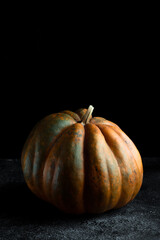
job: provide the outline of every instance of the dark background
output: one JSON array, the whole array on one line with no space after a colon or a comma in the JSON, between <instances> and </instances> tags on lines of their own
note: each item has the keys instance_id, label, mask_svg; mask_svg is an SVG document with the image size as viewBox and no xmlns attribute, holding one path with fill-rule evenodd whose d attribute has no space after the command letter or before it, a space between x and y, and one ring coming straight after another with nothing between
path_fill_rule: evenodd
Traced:
<instances>
[{"instance_id":1,"label":"dark background","mask_svg":"<svg viewBox=\"0 0 160 240\"><path fill-rule=\"evenodd\" d=\"M29 13L27 15L7 12L4 17L2 22L1 37L3 42L1 46L2 50L0 110L0 136L1 140L0 153L0 158L19 158L24 143L30 131L37 122L48 114L68 109L73 111L82 107L87 108L90 104L95 107L93 115L103 117L118 124L127 135L133 140L143 157L160 157L158 137L159 133L159 81L160 77L159 70L159 34L158 18L157 14L150 14L142 8L134 12L128 11L125 15L121 12L117 14L97 14L90 12L90 16L86 13L72 12L72 15L68 12L64 15L65 10L61 11L59 10L57 16L54 12L51 18L43 18L42 12L34 18L35 12L33 14Z\"/></svg>"}]
</instances>

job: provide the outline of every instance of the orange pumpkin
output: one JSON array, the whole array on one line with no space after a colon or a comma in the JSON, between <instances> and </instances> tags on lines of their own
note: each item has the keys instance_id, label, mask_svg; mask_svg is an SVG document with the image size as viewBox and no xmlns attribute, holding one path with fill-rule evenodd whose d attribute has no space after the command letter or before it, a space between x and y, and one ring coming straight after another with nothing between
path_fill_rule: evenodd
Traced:
<instances>
[{"instance_id":1,"label":"orange pumpkin","mask_svg":"<svg viewBox=\"0 0 160 240\"><path fill-rule=\"evenodd\" d=\"M112 122L100 117L92 117L93 106L91 106L87 109L80 109L76 112L66 111L49 115L40 121L34 128L30 134L24 146L21 157L21 162L25 180L28 186L33 193L42 199L51 203L64 212L75 214L81 214L86 212L91 213L101 213L111 209L122 207L135 198L141 187L143 179L143 169L141 157L135 145L129 138L117 125Z\"/></svg>"}]
</instances>

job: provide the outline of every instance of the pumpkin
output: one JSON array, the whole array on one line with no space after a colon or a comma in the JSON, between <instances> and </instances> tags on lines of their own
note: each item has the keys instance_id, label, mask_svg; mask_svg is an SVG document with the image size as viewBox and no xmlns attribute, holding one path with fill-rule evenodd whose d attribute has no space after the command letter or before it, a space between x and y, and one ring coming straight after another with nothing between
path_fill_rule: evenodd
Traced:
<instances>
[{"instance_id":1,"label":"pumpkin","mask_svg":"<svg viewBox=\"0 0 160 240\"><path fill-rule=\"evenodd\" d=\"M31 132L26 141L23 148L21 158L21 162L24 178L30 190L41 199L51 203L56 207L62 211L73 214L92 213L101 213L113 209L119 208L124 206L135 198L141 187L143 179L143 169L142 160L139 152L134 144L130 139L116 124L101 117L92 117L93 107L91 106L87 109L80 109L75 112L67 111L51 114L38 122Z\"/></svg>"}]
</instances>

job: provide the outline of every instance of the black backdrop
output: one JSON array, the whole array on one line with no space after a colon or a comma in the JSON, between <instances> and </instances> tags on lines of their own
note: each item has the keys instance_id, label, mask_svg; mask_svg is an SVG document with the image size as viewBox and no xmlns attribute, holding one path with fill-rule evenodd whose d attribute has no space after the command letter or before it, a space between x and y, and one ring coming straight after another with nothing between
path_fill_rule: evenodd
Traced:
<instances>
[{"instance_id":1,"label":"black backdrop","mask_svg":"<svg viewBox=\"0 0 160 240\"><path fill-rule=\"evenodd\" d=\"M1 83L1 93L0 102L1 106L0 133L1 142L0 153L0 158L19 158L26 138L37 121L49 114L67 109L74 110L82 107L87 108L90 104L95 107L93 115L103 117L118 124L131 139L133 140L143 157L150 156L160 156L159 149L159 144L157 137L159 134L159 78L159 67L158 58L159 58L157 22L156 15L151 17L143 18L140 14L127 19L122 17L108 20L105 17L84 19L80 17L77 19L68 17L64 19L61 18L43 21L39 19L35 21L29 21L29 16L27 19L12 17L8 16L4 18L1 35L3 40L2 50L3 50L2 60Z\"/></svg>"}]
</instances>

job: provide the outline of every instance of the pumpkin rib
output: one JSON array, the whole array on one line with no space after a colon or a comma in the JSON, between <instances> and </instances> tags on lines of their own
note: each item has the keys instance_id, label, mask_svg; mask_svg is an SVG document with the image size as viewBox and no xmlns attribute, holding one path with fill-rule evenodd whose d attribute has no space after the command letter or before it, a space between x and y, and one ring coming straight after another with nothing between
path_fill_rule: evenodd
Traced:
<instances>
[{"instance_id":1,"label":"pumpkin rib","mask_svg":"<svg viewBox=\"0 0 160 240\"><path fill-rule=\"evenodd\" d=\"M39 163L35 162L37 161L36 152L39 154L38 151L35 150L35 144L41 145L43 140L42 136L40 135L39 137L39 132L45 131L48 129L44 126L49 122L47 121L51 121L50 123L51 125L49 126L52 126L52 121L64 121L64 116L68 118L65 119L68 121L68 126L73 125L71 124L75 123L75 120L69 116L65 114L59 113L55 114L52 114L46 117L40 121L35 130L35 132L33 138L30 139L27 147L28 147L25 151L26 154L30 154L30 156L27 162L30 162L32 166L25 174L25 170L24 172L24 176L30 173L31 176L28 181L29 183L31 178L32 179L33 179L31 183L32 183L30 187L33 192L37 192L38 191L41 193L41 184L42 186L41 177L41 172L43 172L43 167L45 163L44 158L45 160L46 151L45 147L43 151L40 145L41 155L43 153L44 156L39 159ZM21 160L24 162L27 160L24 158ZM33 143L31 142L34 140L35 140ZM43 194L38 194L38 195L42 195ZM38 134L37 136L37 132L38 130ZM48 146L45 146L48 148L49 144ZM34 156L34 160L33 158ZM37 175L36 173L37 171Z\"/></svg>"},{"instance_id":2,"label":"pumpkin rib","mask_svg":"<svg viewBox=\"0 0 160 240\"><path fill-rule=\"evenodd\" d=\"M114 208L117 204L119 201L121 197L122 191L122 176L121 169L119 165L118 161L115 155L110 146L107 142L106 140L106 143L108 147L109 148L111 153L113 156L113 157L117 163L118 168L120 175L120 180L121 178L120 183L121 181L120 186L120 190L121 188L120 192L119 197L115 204L110 208L107 210ZM100 124L95 124L100 130L105 139L106 139L99 125ZM110 201L109 202L110 204Z\"/></svg>"},{"instance_id":3,"label":"pumpkin rib","mask_svg":"<svg viewBox=\"0 0 160 240\"><path fill-rule=\"evenodd\" d=\"M95 124L89 123L85 125L85 131L86 135L85 140L85 145L84 152L85 158L84 162L85 164L84 170L85 168L85 178L84 199L84 203L86 212L93 213L91 212L98 213L103 212L107 210L108 208L109 200L111 193L111 187L109 175L109 171L108 167L106 163L106 155L101 153L104 151L106 152L106 143L103 135L99 129ZM92 200L95 199L95 201Z\"/></svg>"},{"instance_id":4,"label":"pumpkin rib","mask_svg":"<svg viewBox=\"0 0 160 240\"><path fill-rule=\"evenodd\" d=\"M26 155L28 151L26 150L28 149L25 149L29 147L29 143L31 140L32 139L33 139L35 132L35 131L37 127L38 123L37 123L30 133L29 136L28 136L26 141L23 147L22 154L21 155L21 161L22 169L24 168L25 163L26 162L22 161L23 158L23 160L26 159L25 155Z\"/></svg>"},{"instance_id":5,"label":"pumpkin rib","mask_svg":"<svg viewBox=\"0 0 160 240\"><path fill-rule=\"evenodd\" d=\"M129 148L128 145L124 139L119 133L115 127L113 126L110 127L113 128L113 129L120 137L126 145L128 149L129 154L130 152L131 158L129 159L134 159L131 161L135 163L134 164L137 166L138 172L139 170L137 164L135 160L135 158L133 154ZM133 192L132 196L131 194L131 200L130 198L129 203L132 199L132 198L134 195L136 191L136 185L138 184L139 186L139 182L138 179L139 181L138 177L137 180L135 175L136 184L133 186L135 186ZM132 167L131 163L130 166Z\"/></svg>"},{"instance_id":6,"label":"pumpkin rib","mask_svg":"<svg viewBox=\"0 0 160 240\"><path fill-rule=\"evenodd\" d=\"M112 206L107 210L109 210L115 207L118 203L120 198L121 198L122 190L122 174L117 160L113 152L108 144L107 144L111 151L114 157L117 162L118 167L120 174L121 178L120 182L121 180L120 190L121 188L120 192L119 197L116 201L117 202L113 204L115 205L112 204ZM110 198L109 204L111 204L111 199Z\"/></svg>"},{"instance_id":7,"label":"pumpkin rib","mask_svg":"<svg viewBox=\"0 0 160 240\"><path fill-rule=\"evenodd\" d=\"M35 134L39 126L44 119L43 119L39 121L34 127L30 133L23 147L21 158L21 162L23 165L23 169L25 165L25 163L26 157L25 157L28 153L28 149L30 146L32 141L35 136ZM58 113L53 113L55 114L51 114L44 118L46 119L52 116L53 118L57 116ZM33 165L33 160L32 163Z\"/></svg>"},{"instance_id":8,"label":"pumpkin rib","mask_svg":"<svg viewBox=\"0 0 160 240\"><path fill-rule=\"evenodd\" d=\"M94 124L96 124L94 125L101 124L111 126L113 126L118 128L120 127L116 124L110 121L105 119L106 118L98 117L94 117L89 121Z\"/></svg>"},{"instance_id":9,"label":"pumpkin rib","mask_svg":"<svg viewBox=\"0 0 160 240\"><path fill-rule=\"evenodd\" d=\"M48 156L50 151L53 146L65 132L66 131L68 131L66 130L74 124L70 125L66 127L63 128L55 138L50 144L48 147L48 149L46 151L46 159L47 157Z\"/></svg>"},{"instance_id":10,"label":"pumpkin rib","mask_svg":"<svg viewBox=\"0 0 160 240\"><path fill-rule=\"evenodd\" d=\"M39 126L41 122L40 120L32 130L28 137L26 142L23 148L22 156L21 159L21 163L23 167L22 167L24 175L24 178L28 181L26 181L29 188L34 192L40 197L41 197L41 194L37 191L35 190L33 182L33 168L36 155L36 153L35 149L37 146L38 145L34 143L34 149L31 143L33 140L35 136L38 126ZM34 150L33 152L32 159L32 160L25 161L27 160L26 154L27 156L30 151L31 146ZM26 175L26 171L27 173L29 175ZM24 155L23 153L24 151ZM28 170L25 170L26 169Z\"/></svg>"},{"instance_id":11,"label":"pumpkin rib","mask_svg":"<svg viewBox=\"0 0 160 240\"><path fill-rule=\"evenodd\" d=\"M108 184L109 182L108 186L109 185L108 189L109 187L109 198L106 200L108 200L106 205L107 205L106 209L104 210L106 211L110 209L111 199L112 195L112 191L111 180L110 181L111 177L111 176L107 162L106 160L106 166L108 178Z\"/></svg>"},{"instance_id":12,"label":"pumpkin rib","mask_svg":"<svg viewBox=\"0 0 160 240\"><path fill-rule=\"evenodd\" d=\"M122 165L121 170L123 170L122 175L122 193L120 198L119 201L115 207L116 208L122 207L123 206L127 204L131 197L133 193L135 186L133 183L133 170L130 161L127 161L127 157L125 158L121 158L122 162L121 163ZM105 137L108 135L109 137L114 139L114 144L115 144L117 136L118 137L117 143L119 146L119 143L118 142L121 141L121 148L122 149L118 148L113 149L119 151L117 152L118 156L120 154L124 155L122 153L124 150L124 148L128 156L130 159L129 155L126 150L127 148L126 144L124 142L119 135L115 132L113 128L109 126L103 126L105 127L101 130L105 130L107 131L107 135L105 133ZM106 138L107 143L110 145L111 149L115 147L114 146L111 142L108 142L109 138L108 141ZM127 171L128 169L128 174L127 178L130 178L126 180L126 169ZM118 162L118 158L116 156L116 158ZM131 172L129 175L129 171ZM110 132L108 132L109 129ZM108 130L107 129L108 127ZM127 169L126 168L127 166Z\"/></svg>"},{"instance_id":13,"label":"pumpkin rib","mask_svg":"<svg viewBox=\"0 0 160 240\"><path fill-rule=\"evenodd\" d=\"M133 153L131 149L125 140L125 139L121 134L120 136L124 141L126 144L130 152L133 157L135 164L137 167L138 175L137 179L138 177L137 184L138 185L137 188L135 186L135 191L133 193L130 201L132 201L139 191L140 188L142 184L142 179L140 182L140 180L143 176L143 174L142 174L140 169L139 168L138 164ZM125 137L126 134L122 131ZM119 134L118 131L117 133ZM128 136L127 137L128 139Z\"/></svg>"},{"instance_id":14,"label":"pumpkin rib","mask_svg":"<svg viewBox=\"0 0 160 240\"><path fill-rule=\"evenodd\" d=\"M79 116L76 112L74 112L67 110L63 110L65 111L60 112L66 114L70 116L76 121L80 121L81 120Z\"/></svg>"},{"instance_id":15,"label":"pumpkin rib","mask_svg":"<svg viewBox=\"0 0 160 240\"><path fill-rule=\"evenodd\" d=\"M86 131L85 131L84 132L84 136L83 145L83 158L84 162L83 163L84 173L84 177L83 192L83 204L84 212L87 212L86 201L85 197L86 189L86 181L87 183L86 178L86 157L85 150L86 136ZM85 127L84 125L84 129L85 130Z\"/></svg>"},{"instance_id":16,"label":"pumpkin rib","mask_svg":"<svg viewBox=\"0 0 160 240\"><path fill-rule=\"evenodd\" d=\"M109 126L112 128L113 128L113 130L117 132L119 135L124 141L127 145L127 146L129 149L129 150L132 154L136 162L137 166L139 170L140 173L141 171L142 165L141 163L141 168L138 164L138 162L137 162L135 157L132 151L133 151L133 148L132 150L130 145L132 144L133 145L132 148L133 146L136 150L139 156L137 157L140 158L141 158L139 152L137 148L130 138L123 132L119 126L115 124L114 126L114 124ZM106 123L105 123L99 123L103 125L104 124L106 125ZM127 139L127 140L125 139L126 137ZM130 142L127 142L128 141ZM141 173L140 174L141 176Z\"/></svg>"},{"instance_id":17,"label":"pumpkin rib","mask_svg":"<svg viewBox=\"0 0 160 240\"><path fill-rule=\"evenodd\" d=\"M111 129L112 127L114 131L118 134L125 144L128 149L129 154L130 152L131 158L129 159L133 159L132 161L132 163L133 161L136 166L140 177L140 174L138 166L134 156L132 152L128 146L128 145L122 136L123 135L120 135L119 131L118 132L117 130L114 126L111 126ZM140 188L139 185L139 177L138 179L135 175L135 182L137 183L135 183L133 192L129 201L128 202L132 201L134 195L136 195ZM122 131L120 128L118 130L119 130ZM130 166L132 167L131 163ZM138 189L137 191L135 190ZM137 186L138 184L138 188ZM133 171L134 173L134 170Z\"/></svg>"},{"instance_id":18,"label":"pumpkin rib","mask_svg":"<svg viewBox=\"0 0 160 240\"><path fill-rule=\"evenodd\" d=\"M131 201L132 201L139 191L140 188L142 184L142 181L138 181L142 178L143 174L142 176L141 171L139 168L138 164L134 155L131 148L129 146L125 138L126 137L128 138L126 139L130 141L134 144L125 133L121 130L121 133L115 129L113 126L114 131L118 132L117 133L122 139L125 143L129 151L132 156L134 163L137 167L138 175L136 182L137 182L135 185L135 190L132 195L131 198L130 202ZM137 149L135 145L133 146ZM136 189L136 185L138 185L137 187Z\"/></svg>"},{"instance_id":19,"label":"pumpkin rib","mask_svg":"<svg viewBox=\"0 0 160 240\"><path fill-rule=\"evenodd\" d=\"M109 197L107 203L107 207L105 211L108 209L110 209L109 205L110 207L110 204L112 195L112 191L111 180L110 181L111 177L110 178L111 174L109 170L109 167L106 160L106 167L108 176L109 188ZM105 143L106 145L106 142Z\"/></svg>"},{"instance_id":20,"label":"pumpkin rib","mask_svg":"<svg viewBox=\"0 0 160 240\"><path fill-rule=\"evenodd\" d=\"M126 136L127 138L127 140L131 141L132 145L133 144L137 151L138 151L136 147L129 137L122 131L118 125L113 125L115 124L111 125L110 126L112 129L113 127L113 130L117 132L117 133L123 140L126 144L126 147L127 145L129 151L132 156L134 163L137 167L137 169L139 177L137 177L136 182L138 183L136 183L134 192L133 193L130 200L129 201L129 202L133 200L139 191L140 188L142 184L142 181L139 181L139 179L143 179L143 174L141 173L141 169L140 169L138 164L132 151L132 150L127 143L125 139ZM104 125L108 125L109 126L109 125L106 123L101 122L100 124ZM123 137L121 133L120 135L120 130L122 134L123 133L124 136ZM136 187L136 185L137 185L139 186Z\"/></svg>"},{"instance_id":21,"label":"pumpkin rib","mask_svg":"<svg viewBox=\"0 0 160 240\"><path fill-rule=\"evenodd\" d=\"M140 156L137 156L141 159L139 152L135 145L132 141L120 128L118 129L117 129L113 126L112 125L113 130L117 132L122 139L123 139L127 146L130 152L132 153L135 160L138 168L141 173L141 169L137 162L135 157L132 151L136 149L137 154ZM131 146L132 144L132 148ZM142 167L142 164L141 165Z\"/></svg>"},{"instance_id":22,"label":"pumpkin rib","mask_svg":"<svg viewBox=\"0 0 160 240\"><path fill-rule=\"evenodd\" d=\"M33 128L28 137L25 143L22 151L21 160L22 167L23 169L25 168L26 160L26 155L28 155L28 148L29 148L31 144L30 144L35 136L36 131L38 126L39 126L40 122L38 122L34 128ZM33 165L33 160L32 163Z\"/></svg>"},{"instance_id":23,"label":"pumpkin rib","mask_svg":"<svg viewBox=\"0 0 160 240\"><path fill-rule=\"evenodd\" d=\"M76 123L76 122L72 117L66 114L61 113L57 113L56 116L51 120L53 120L57 117L59 117L59 119L56 120L61 121L66 121L60 118L63 117L63 115L67 115L67 117L69 117L72 119L68 119L70 122L70 120L75 121L69 124L69 125L62 128L58 134L54 136L55 139L51 141L46 150L45 151L45 155L44 153L45 157L44 155L45 158L48 153L49 150L50 152L50 149L61 133L62 134L63 134L62 131L71 126L75 123Z\"/></svg>"},{"instance_id":24,"label":"pumpkin rib","mask_svg":"<svg viewBox=\"0 0 160 240\"><path fill-rule=\"evenodd\" d=\"M48 159L49 155L52 150L52 149L56 143L68 129L68 128L72 126L72 125L65 127L65 129L61 130L61 131L56 137L53 142L52 141L47 151L46 156L46 160L44 164L42 175L43 181L43 190L45 193L44 182L44 174L46 166L49 160ZM54 172L56 167L52 169L51 176L54 176ZM46 193L45 194L45 195L48 200L49 201L51 200L49 199L48 198L48 197ZM52 184L52 179L51 182ZM49 190L50 192L50 189Z\"/></svg>"},{"instance_id":25,"label":"pumpkin rib","mask_svg":"<svg viewBox=\"0 0 160 240\"><path fill-rule=\"evenodd\" d=\"M31 189L33 186L34 191L37 193L40 198L44 199L44 194L42 190L40 193L34 183L35 181L33 174L34 168L34 163L36 160L35 161L36 157L36 154L37 150L36 150L38 147L38 145L36 141L35 145L33 159L32 161L33 165L32 163L31 176L31 181L32 185L31 183Z\"/></svg>"},{"instance_id":26,"label":"pumpkin rib","mask_svg":"<svg viewBox=\"0 0 160 240\"><path fill-rule=\"evenodd\" d=\"M84 127L82 124L76 123L69 127L61 137L54 147L56 151L52 150L56 159L57 154L59 157L58 161L56 162L55 171L52 175L51 183L49 192L51 192L51 199L57 207L64 210L65 212L82 213L84 212L83 199L84 177L84 165L83 161L84 161L83 155ZM75 169L68 174L67 168ZM62 141L64 143L64 147L62 150L61 148ZM56 182L59 186L54 186ZM73 146L70 149L70 143ZM76 159L79 158L79 161Z\"/></svg>"},{"instance_id":27,"label":"pumpkin rib","mask_svg":"<svg viewBox=\"0 0 160 240\"><path fill-rule=\"evenodd\" d=\"M27 184L30 188L31 189L33 190L34 189L33 184L33 175L32 177L33 164L35 157L35 150L34 153L32 157L32 161L25 161L25 163L23 167L23 172L25 172L23 173L28 172L28 175L25 174L24 177L26 181L27 179Z\"/></svg>"},{"instance_id":28,"label":"pumpkin rib","mask_svg":"<svg viewBox=\"0 0 160 240\"><path fill-rule=\"evenodd\" d=\"M42 160L41 158L40 164L41 162L41 167L38 168L38 170L36 169L37 165L36 160L37 162L37 158L34 158L32 170L32 175L34 188L36 192L38 191L40 192L40 196L41 194L43 199L44 196L42 195L45 195L38 190L42 188L43 183L41 179L42 174L44 169L45 161L43 163L43 159L47 158L46 157L46 156L48 149L47 149L45 153L44 151L44 156ZM58 113L52 118L51 119L53 122L57 117L58 119L56 120L61 121L63 121L63 115L64 115L71 118L70 120L75 121L75 120L66 114ZM46 121L51 118L48 118L53 116L51 115L49 115L49 116L41 120L42 126L43 126L44 122L42 121ZM36 180L35 177L33 175L37 176L37 174L34 174L34 171L38 172L38 175L40 175ZM57 137L55 134L55 141ZM47 146L50 147L50 144ZM74 123L70 123L71 125ZM63 127L61 130L64 129ZM43 129L43 127L41 128Z\"/></svg>"}]
</instances>

